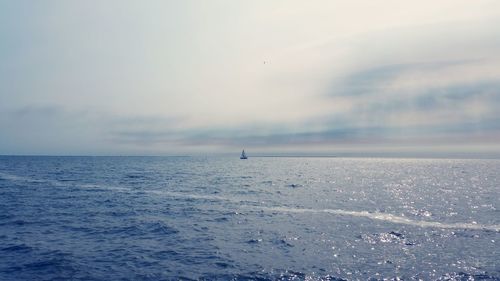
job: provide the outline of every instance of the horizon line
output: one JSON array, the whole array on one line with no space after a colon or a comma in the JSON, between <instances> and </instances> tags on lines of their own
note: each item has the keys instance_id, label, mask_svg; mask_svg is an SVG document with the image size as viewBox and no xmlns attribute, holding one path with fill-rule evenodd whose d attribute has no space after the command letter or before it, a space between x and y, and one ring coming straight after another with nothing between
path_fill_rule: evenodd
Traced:
<instances>
[{"instance_id":1,"label":"horizon line","mask_svg":"<svg viewBox=\"0 0 500 281\"><path fill-rule=\"evenodd\" d=\"M336 155L332 155L302 154L304 155L296 154L285 155L271 154L261 154L253 155L249 154L247 158L327 158L391 158L395 159L399 158L420 159L493 159L500 160L500 154L496 153L445 153L440 155L435 153L431 155L427 155L427 153L348 153L340 153ZM176 155L68 155L31 154L0 154L0 157L97 157L151 157L180 158L203 157L230 157L237 154L227 153L215 153L213 154ZM490 155L484 155L486 154L492 154ZM233 156L236 158L239 156Z\"/></svg>"}]
</instances>

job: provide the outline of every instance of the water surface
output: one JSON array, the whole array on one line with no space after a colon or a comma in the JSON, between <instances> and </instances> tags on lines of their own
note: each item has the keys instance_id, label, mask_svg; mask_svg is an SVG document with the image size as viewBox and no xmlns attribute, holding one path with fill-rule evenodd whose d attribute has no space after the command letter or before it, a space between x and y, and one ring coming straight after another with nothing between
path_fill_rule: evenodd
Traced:
<instances>
[{"instance_id":1,"label":"water surface","mask_svg":"<svg viewBox=\"0 0 500 281\"><path fill-rule=\"evenodd\" d=\"M12 157L2 156L0 162L0 280L170 280L174 279L265 280L367 280L401 278L407 280L500 280L500 160L317 158L251 158L247 160L219 157Z\"/></svg>"}]
</instances>

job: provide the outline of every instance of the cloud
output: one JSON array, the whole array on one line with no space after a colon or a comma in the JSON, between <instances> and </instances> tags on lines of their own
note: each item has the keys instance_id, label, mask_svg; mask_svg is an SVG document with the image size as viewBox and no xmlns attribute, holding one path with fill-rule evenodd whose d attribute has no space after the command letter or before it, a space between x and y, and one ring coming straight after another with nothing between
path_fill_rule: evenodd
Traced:
<instances>
[{"instance_id":1,"label":"cloud","mask_svg":"<svg viewBox=\"0 0 500 281\"><path fill-rule=\"evenodd\" d=\"M454 142L458 132L466 140L468 135L482 134L485 139L498 137L498 127L484 125L500 121L500 115L497 110L500 98L500 58L497 53L500 43L493 34L499 32L497 19L486 19L478 22L448 22L402 27L373 33L353 41L364 49L352 48L343 72L338 72L332 78L328 88L324 90L326 100L346 104L344 110L338 111L329 118L327 113L322 117L330 122L331 126L342 126L363 131L367 128L379 128L388 139L404 137L410 138L425 135L430 139L438 135L442 141Z\"/></svg>"},{"instance_id":2,"label":"cloud","mask_svg":"<svg viewBox=\"0 0 500 281\"><path fill-rule=\"evenodd\" d=\"M335 150L340 146L353 149L378 149L380 144L419 144L436 142L448 144L464 141L473 146L499 139L499 128L500 48L500 3L489 1L444 1L437 6L433 0L410 3L391 1L382 3L319 1L312 5L294 1L281 2L255 1L249 3L218 1L213 3L153 1L146 5L128 1L90 2L50 1L44 5L34 6L12 2L0 4L0 36L8 43L0 45L0 131L0 153L95 153L146 154L200 151L224 151L250 145L258 149Z\"/></svg>"},{"instance_id":3,"label":"cloud","mask_svg":"<svg viewBox=\"0 0 500 281\"><path fill-rule=\"evenodd\" d=\"M345 118L357 120L361 122L377 122L390 126L396 123L409 126L423 124L433 125L466 122L472 119L476 120L500 117L497 111L500 99L500 94L498 90L500 83L500 79L495 79L488 77L472 80L467 77L456 76L452 81L449 77L454 75L454 67L447 64L445 72L442 67L438 72L435 67L425 73L421 73L422 67L415 68L411 66L384 68L380 75L370 75L364 80L365 75L354 75L354 79L347 79L349 84L353 84L352 91L343 92L339 95L333 94L332 99L348 97L352 104L350 112L345 113ZM404 120L405 116L412 117L414 121ZM415 75L408 75L411 71Z\"/></svg>"},{"instance_id":4,"label":"cloud","mask_svg":"<svg viewBox=\"0 0 500 281\"><path fill-rule=\"evenodd\" d=\"M12 115L18 118L38 118L43 117L41 118L56 117L64 112L63 108L59 106L53 105L28 105L19 108L13 111L12 110Z\"/></svg>"},{"instance_id":5,"label":"cloud","mask_svg":"<svg viewBox=\"0 0 500 281\"><path fill-rule=\"evenodd\" d=\"M397 90L398 85L394 85L394 81L395 81L402 76L413 76L420 75L419 79L423 79L430 72L434 74L437 71L441 71L448 68L468 63L470 61L445 61L441 62L422 62L395 64L379 66L371 68L359 70L340 79L333 84L334 89L329 94L333 96L349 96L376 95L382 91L389 90L392 88Z\"/></svg>"}]
</instances>

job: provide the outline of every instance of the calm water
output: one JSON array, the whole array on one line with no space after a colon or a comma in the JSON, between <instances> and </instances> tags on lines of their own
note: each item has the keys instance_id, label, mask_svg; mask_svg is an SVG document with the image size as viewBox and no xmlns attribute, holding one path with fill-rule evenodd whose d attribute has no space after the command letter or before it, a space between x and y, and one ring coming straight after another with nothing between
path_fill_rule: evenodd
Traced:
<instances>
[{"instance_id":1,"label":"calm water","mask_svg":"<svg viewBox=\"0 0 500 281\"><path fill-rule=\"evenodd\" d=\"M240 160L236 158L114 157L0 157L0 280L170 280L174 279L263 280L369 280L393 278L435 280L500 280L500 160L357 159L353 158L255 158Z\"/></svg>"}]
</instances>

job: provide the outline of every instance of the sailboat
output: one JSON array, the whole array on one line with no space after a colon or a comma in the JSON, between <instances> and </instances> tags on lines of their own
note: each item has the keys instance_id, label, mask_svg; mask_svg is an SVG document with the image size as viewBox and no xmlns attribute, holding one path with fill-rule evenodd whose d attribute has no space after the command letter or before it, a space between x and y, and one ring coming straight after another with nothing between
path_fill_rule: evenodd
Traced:
<instances>
[{"instance_id":1,"label":"sailboat","mask_svg":"<svg viewBox=\"0 0 500 281\"><path fill-rule=\"evenodd\" d=\"M247 159L248 158L244 150L243 150L240 156L240 159Z\"/></svg>"}]
</instances>

